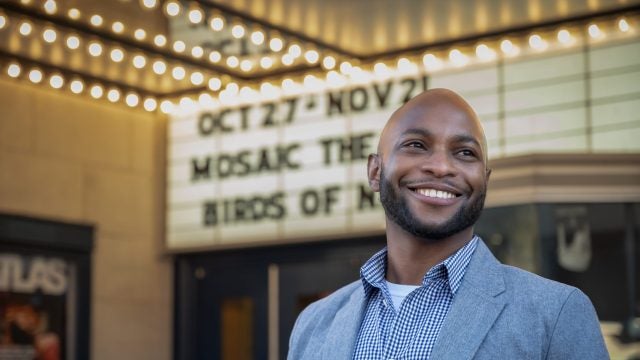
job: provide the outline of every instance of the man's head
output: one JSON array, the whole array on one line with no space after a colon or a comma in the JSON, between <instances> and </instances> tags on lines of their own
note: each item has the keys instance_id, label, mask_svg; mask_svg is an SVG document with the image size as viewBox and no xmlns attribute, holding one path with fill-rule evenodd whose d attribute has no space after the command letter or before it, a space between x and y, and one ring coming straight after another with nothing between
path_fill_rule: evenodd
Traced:
<instances>
[{"instance_id":1,"label":"man's head","mask_svg":"<svg viewBox=\"0 0 640 360\"><path fill-rule=\"evenodd\" d=\"M428 240L441 240L471 229L482 211L490 171L487 165L487 148L484 133L476 114L467 102L454 92L444 89L431 89L413 98L392 115L382 132L377 153L369 156L368 173L370 186L375 191L379 191L387 219L411 235Z\"/></svg>"}]
</instances>

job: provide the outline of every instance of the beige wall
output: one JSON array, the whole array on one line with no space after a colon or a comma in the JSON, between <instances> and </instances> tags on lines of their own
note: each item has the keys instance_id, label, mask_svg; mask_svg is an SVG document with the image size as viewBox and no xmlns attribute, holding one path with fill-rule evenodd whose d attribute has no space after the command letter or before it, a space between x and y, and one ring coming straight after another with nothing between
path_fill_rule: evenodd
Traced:
<instances>
[{"instance_id":1,"label":"beige wall","mask_svg":"<svg viewBox=\"0 0 640 360\"><path fill-rule=\"evenodd\" d=\"M91 330L91 359L170 359L172 350L172 269L170 259L161 254L163 238L163 199L165 119L158 115L109 103L4 78L0 78L0 211L42 218L94 225L96 238L93 259Z\"/></svg>"}]
</instances>

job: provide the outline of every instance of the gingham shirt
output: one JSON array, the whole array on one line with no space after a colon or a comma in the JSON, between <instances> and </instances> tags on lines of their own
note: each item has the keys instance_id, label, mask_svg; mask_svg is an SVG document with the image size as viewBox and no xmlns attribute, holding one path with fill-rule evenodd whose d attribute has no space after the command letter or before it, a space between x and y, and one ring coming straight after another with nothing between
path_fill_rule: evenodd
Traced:
<instances>
[{"instance_id":1,"label":"gingham shirt","mask_svg":"<svg viewBox=\"0 0 640 360\"><path fill-rule=\"evenodd\" d=\"M478 238L475 236L470 242L448 258L428 271L423 278L422 286L407 295L397 313L392 304L392 300L385 279L387 259L387 248L383 249L368 260L361 269L361 276L367 301L366 311L359 332L353 358L358 360L363 359L428 359L430 355L455 294L465 273L466 268L477 245Z\"/></svg>"}]
</instances>

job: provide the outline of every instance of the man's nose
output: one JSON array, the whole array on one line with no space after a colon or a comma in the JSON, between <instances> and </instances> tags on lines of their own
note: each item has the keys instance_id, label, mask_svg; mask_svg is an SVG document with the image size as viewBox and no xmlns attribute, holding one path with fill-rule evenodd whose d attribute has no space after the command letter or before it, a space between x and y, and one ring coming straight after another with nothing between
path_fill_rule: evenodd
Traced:
<instances>
[{"instance_id":1,"label":"man's nose","mask_svg":"<svg viewBox=\"0 0 640 360\"><path fill-rule=\"evenodd\" d=\"M444 177L451 176L455 175L455 166L452 159L451 154L445 151L441 151L433 151L422 159L421 166L421 170L424 172L429 173L436 177Z\"/></svg>"}]
</instances>

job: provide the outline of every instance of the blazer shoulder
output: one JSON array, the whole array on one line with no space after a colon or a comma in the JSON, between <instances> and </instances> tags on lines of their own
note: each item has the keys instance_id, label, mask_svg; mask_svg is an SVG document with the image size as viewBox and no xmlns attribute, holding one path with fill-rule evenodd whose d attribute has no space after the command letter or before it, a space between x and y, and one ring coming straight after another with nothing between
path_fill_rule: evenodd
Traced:
<instances>
[{"instance_id":1,"label":"blazer shoulder","mask_svg":"<svg viewBox=\"0 0 640 360\"><path fill-rule=\"evenodd\" d=\"M507 265L501 265L506 283L508 288L531 295L540 294L544 299L556 298L564 302L572 293L577 291L581 293L580 290L572 286L548 279L541 276L519 268Z\"/></svg>"}]
</instances>

